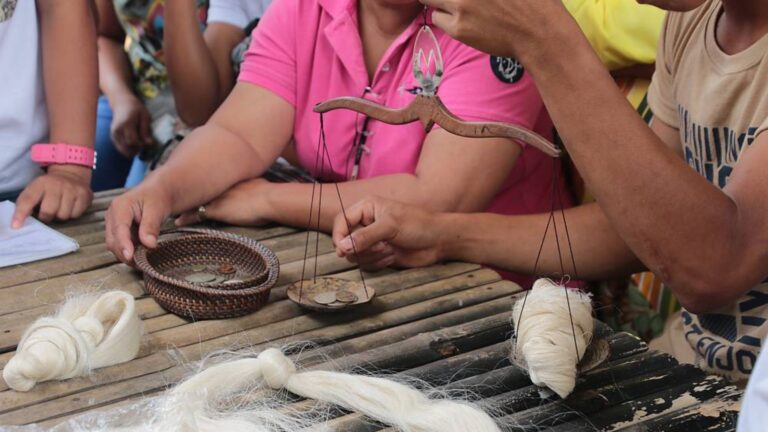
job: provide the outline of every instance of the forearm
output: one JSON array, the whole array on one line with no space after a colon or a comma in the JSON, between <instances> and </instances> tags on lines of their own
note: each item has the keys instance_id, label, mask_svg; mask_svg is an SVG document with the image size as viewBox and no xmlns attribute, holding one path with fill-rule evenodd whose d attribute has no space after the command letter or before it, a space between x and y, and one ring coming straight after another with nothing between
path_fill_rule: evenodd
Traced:
<instances>
[{"instance_id":1,"label":"forearm","mask_svg":"<svg viewBox=\"0 0 768 432\"><path fill-rule=\"evenodd\" d=\"M137 97L132 89L132 77L130 64L126 54L121 44L114 40L107 37L99 36L98 41L99 86L113 107L120 99L126 98Z\"/></svg>"},{"instance_id":2,"label":"forearm","mask_svg":"<svg viewBox=\"0 0 768 432\"><path fill-rule=\"evenodd\" d=\"M204 124L219 105L225 96L220 87L217 69L212 55L207 46L198 21L197 10L194 0L169 1L166 6L166 27L164 37L165 60L178 112L181 118L189 125L196 126Z\"/></svg>"},{"instance_id":3,"label":"forearm","mask_svg":"<svg viewBox=\"0 0 768 432\"><path fill-rule=\"evenodd\" d=\"M313 203L312 226L317 227L317 213L320 208L320 230L328 232L332 229L334 219L342 210L335 184L322 184L322 199L320 188L315 186L313 202L313 185L309 184L285 183L287 184L269 184L265 197L269 211L267 219L283 224L301 227L306 227L309 217L310 203ZM391 175L350 182L338 183L339 190L344 208L348 208L366 197L375 196L417 206L434 211L457 211L449 202L455 201L441 196L445 192L429 186L415 175L406 174ZM483 206L476 205L470 211L481 211Z\"/></svg>"},{"instance_id":4,"label":"forearm","mask_svg":"<svg viewBox=\"0 0 768 432\"><path fill-rule=\"evenodd\" d=\"M153 188L160 188L166 192L171 200L173 214L178 214L214 199L236 184L259 175L269 167L273 160L257 152L242 139L224 127L212 122L192 132L174 152L170 160L160 169L150 175L140 187Z\"/></svg>"},{"instance_id":5,"label":"forearm","mask_svg":"<svg viewBox=\"0 0 768 432\"><path fill-rule=\"evenodd\" d=\"M564 211L577 268L574 271L567 238L560 212L555 215L558 224L557 231L562 257L558 252L554 227L550 225L547 237L542 248L542 241L550 214L510 216L491 214L444 214L436 216L433 227L441 234L441 254L444 259L478 263L527 274L559 274L563 273L589 280L619 277L639 270L643 267L612 228L604 214L595 203ZM541 253L538 268L534 267L541 246Z\"/></svg>"},{"instance_id":6,"label":"forearm","mask_svg":"<svg viewBox=\"0 0 768 432\"><path fill-rule=\"evenodd\" d=\"M50 123L50 141L68 143L92 148L94 144L96 109L98 94L98 75L95 22L89 0L80 0L63 3L55 0L38 0L42 40L43 76Z\"/></svg>"},{"instance_id":7,"label":"forearm","mask_svg":"<svg viewBox=\"0 0 768 432\"><path fill-rule=\"evenodd\" d=\"M650 130L624 99L586 41L579 34L575 24L567 15L554 17L548 37L538 37L536 47L520 53L521 58L531 72L553 119L574 161L614 227L638 257L684 297L696 296L696 285L708 286L716 282L722 264L737 256L741 247L736 206L730 198L693 171ZM590 76L590 85L584 86L583 76Z\"/></svg>"}]
</instances>

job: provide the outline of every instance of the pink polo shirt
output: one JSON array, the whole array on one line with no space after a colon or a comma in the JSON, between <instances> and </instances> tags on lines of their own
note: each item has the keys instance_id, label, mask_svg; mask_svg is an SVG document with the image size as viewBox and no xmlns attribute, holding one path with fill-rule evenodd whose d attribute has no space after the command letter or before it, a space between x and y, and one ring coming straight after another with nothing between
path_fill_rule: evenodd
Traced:
<instances>
[{"instance_id":1,"label":"pink polo shirt","mask_svg":"<svg viewBox=\"0 0 768 432\"><path fill-rule=\"evenodd\" d=\"M294 134L296 151L304 168L313 171L318 142L319 115L313 112L315 104L340 96L360 96L395 109L407 105L416 97L407 90L417 86L411 64L415 35L423 20L419 16L386 51L371 82L366 71L361 40L358 30L357 0L274 0L256 30L251 47L246 54L239 79L262 87L278 95L296 108ZM444 58L445 76L437 92L445 105L456 115L466 120L508 122L532 129L548 138L552 138L552 124L530 75L513 61L489 56L456 41L439 29L434 30ZM533 147L525 146L522 155L487 211L505 214L524 214L549 211L553 163L549 158ZM359 179L398 173L415 173L425 134L420 123L394 126L371 120L368 126L370 134L365 145L371 150L362 157ZM355 132L362 124L361 116L349 111L335 111L325 115L325 128L334 174L323 180L343 181L351 170ZM483 167L477 167L478 175L482 175Z\"/></svg>"}]
</instances>

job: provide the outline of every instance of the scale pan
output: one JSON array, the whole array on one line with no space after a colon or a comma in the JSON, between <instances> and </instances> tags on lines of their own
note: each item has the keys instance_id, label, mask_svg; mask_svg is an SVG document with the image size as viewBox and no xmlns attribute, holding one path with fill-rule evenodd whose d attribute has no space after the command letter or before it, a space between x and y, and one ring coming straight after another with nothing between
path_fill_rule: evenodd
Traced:
<instances>
[{"instance_id":1,"label":"scale pan","mask_svg":"<svg viewBox=\"0 0 768 432\"><path fill-rule=\"evenodd\" d=\"M314 280L308 279L294 283L287 290L288 298L302 307L311 310L321 312L338 312L345 311L370 302L375 295L375 290L370 286L364 286L363 282L329 277L319 277Z\"/></svg>"}]
</instances>

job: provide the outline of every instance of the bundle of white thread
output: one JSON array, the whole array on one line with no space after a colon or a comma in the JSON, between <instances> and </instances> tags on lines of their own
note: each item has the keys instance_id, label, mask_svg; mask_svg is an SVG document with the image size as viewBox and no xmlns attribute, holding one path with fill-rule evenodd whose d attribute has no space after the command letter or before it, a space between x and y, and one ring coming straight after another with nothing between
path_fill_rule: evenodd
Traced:
<instances>
[{"instance_id":1,"label":"bundle of white thread","mask_svg":"<svg viewBox=\"0 0 768 432\"><path fill-rule=\"evenodd\" d=\"M51 380L60 380L86 375L90 370L126 362L135 358L139 350L142 333L142 325L136 311L133 296L120 291L111 291L97 298L93 296L83 296L70 299L59 310L55 316L39 318L26 330L18 345L16 353L3 370L3 376L8 386L17 391L29 391L36 383Z\"/></svg>"},{"instance_id":2,"label":"bundle of white thread","mask_svg":"<svg viewBox=\"0 0 768 432\"><path fill-rule=\"evenodd\" d=\"M513 319L516 331L516 340L512 341L513 346L512 361L527 370L533 383L542 387L547 387L563 398L567 397L575 387L577 372L577 366L591 341L594 326L591 300L588 294L566 288L548 279L540 279L534 284L525 301L519 300L513 308Z\"/></svg>"},{"instance_id":3,"label":"bundle of white thread","mask_svg":"<svg viewBox=\"0 0 768 432\"><path fill-rule=\"evenodd\" d=\"M120 431L163 431L175 430L189 432L283 432L305 430L316 432L329 430L327 404L332 404L367 416L405 432L501 432L488 414L469 403L442 399L431 399L416 389L391 380L366 376L322 371L297 372L295 364L278 349L268 349L255 358L244 358L211 366L198 373L146 406L146 415L131 415L131 426L121 425ZM265 388L280 390L284 389L296 395L325 403L326 410L310 411L291 411L287 400L262 392ZM98 430L115 432L119 429L105 427L102 418ZM75 430L95 430L75 424Z\"/></svg>"}]
</instances>

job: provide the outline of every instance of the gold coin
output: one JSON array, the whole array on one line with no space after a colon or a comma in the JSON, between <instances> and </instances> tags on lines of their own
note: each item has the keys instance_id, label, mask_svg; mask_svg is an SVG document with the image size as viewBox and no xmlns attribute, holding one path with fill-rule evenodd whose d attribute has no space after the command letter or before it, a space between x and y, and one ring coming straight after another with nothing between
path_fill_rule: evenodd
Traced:
<instances>
[{"instance_id":1,"label":"gold coin","mask_svg":"<svg viewBox=\"0 0 768 432\"><path fill-rule=\"evenodd\" d=\"M354 303L358 301L358 296L350 291L343 290L339 291L335 294L335 300L342 303L349 304Z\"/></svg>"}]
</instances>

